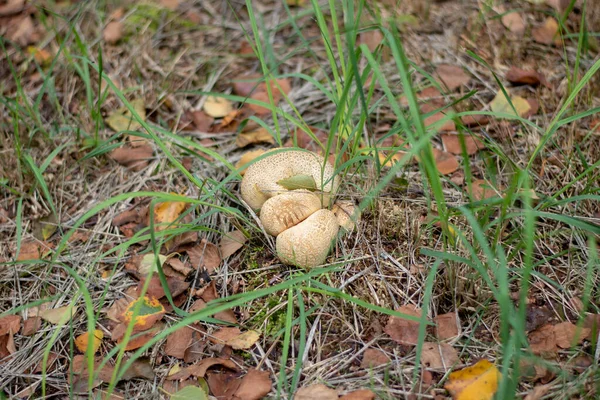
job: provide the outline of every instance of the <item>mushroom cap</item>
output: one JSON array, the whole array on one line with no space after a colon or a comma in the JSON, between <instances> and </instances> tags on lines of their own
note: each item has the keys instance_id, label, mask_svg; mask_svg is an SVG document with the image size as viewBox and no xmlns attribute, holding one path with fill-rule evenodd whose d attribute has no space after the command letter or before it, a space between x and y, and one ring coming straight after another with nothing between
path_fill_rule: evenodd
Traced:
<instances>
[{"instance_id":1,"label":"mushroom cap","mask_svg":"<svg viewBox=\"0 0 600 400\"><path fill-rule=\"evenodd\" d=\"M282 261L307 269L320 265L324 263L330 251L333 242L336 238L339 229L339 225L333 211L322 209L315 212L303 221L296 225L282 232L277 236L276 243L277 254Z\"/></svg>"},{"instance_id":2,"label":"mushroom cap","mask_svg":"<svg viewBox=\"0 0 600 400\"><path fill-rule=\"evenodd\" d=\"M328 205L331 197L336 191L339 185L339 178L334 175L334 169L332 165L325 161L323 157L311 152L302 150L287 150L269 155L248 167L241 183L241 195L243 200L252 208L256 210L261 208L267 199L282 193L290 191L277 182L299 175L307 175L314 179L317 189L321 191L315 193L320 197L324 205ZM281 149L270 150L267 154L275 150Z\"/></svg>"},{"instance_id":3,"label":"mushroom cap","mask_svg":"<svg viewBox=\"0 0 600 400\"><path fill-rule=\"evenodd\" d=\"M335 215L338 222L341 228L348 232L353 231L356 225L360 219L360 212L359 208L355 205L353 201L349 200L339 200L332 206L332 211Z\"/></svg>"},{"instance_id":4,"label":"mushroom cap","mask_svg":"<svg viewBox=\"0 0 600 400\"><path fill-rule=\"evenodd\" d=\"M263 204L260 213L260 219L266 232L273 236L277 236L285 230L296 225L321 208L321 200L319 196L307 190L294 190L270 198Z\"/></svg>"}]
</instances>

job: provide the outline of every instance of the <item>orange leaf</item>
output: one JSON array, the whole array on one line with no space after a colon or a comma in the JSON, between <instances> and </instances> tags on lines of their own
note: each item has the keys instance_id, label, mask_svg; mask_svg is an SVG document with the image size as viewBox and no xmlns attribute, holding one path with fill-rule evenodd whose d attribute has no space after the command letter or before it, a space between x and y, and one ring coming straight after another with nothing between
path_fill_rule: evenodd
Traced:
<instances>
[{"instance_id":1,"label":"orange leaf","mask_svg":"<svg viewBox=\"0 0 600 400\"><path fill-rule=\"evenodd\" d=\"M79 336L75 340L75 344L77 348L80 352L85 353L87 349L89 341L89 332L86 332ZM96 329L93 333L93 344L92 342L93 353L97 352L101 345L104 335L101 330Z\"/></svg>"}]
</instances>

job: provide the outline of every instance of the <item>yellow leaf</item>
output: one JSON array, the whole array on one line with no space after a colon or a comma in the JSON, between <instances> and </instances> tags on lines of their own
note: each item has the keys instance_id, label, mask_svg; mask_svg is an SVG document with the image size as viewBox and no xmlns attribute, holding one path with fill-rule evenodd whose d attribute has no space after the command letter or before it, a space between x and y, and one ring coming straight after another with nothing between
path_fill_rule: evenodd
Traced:
<instances>
[{"instance_id":1,"label":"yellow leaf","mask_svg":"<svg viewBox=\"0 0 600 400\"><path fill-rule=\"evenodd\" d=\"M125 323L129 323L134 318L134 331L138 331L150 329L153 325L163 317L165 313L165 309L158 299L153 297L145 296L132 302L131 302L123 313L123 319ZM138 313L134 316L134 312L138 303L140 303Z\"/></svg>"},{"instance_id":2,"label":"yellow leaf","mask_svg":"<svg viewBox=\"0 0 600 400\"><path fill-rule=\"evenodd\" d=\"M516 115L522 117L528 113L531 109L531 105L525 98L518 96L510 96L510 99L514 108L512 108L505 95L502 91L499 91L495 97L490 104L491 110L496 113L500 113L509 114L514 116L516 111ZM507 92L509 95L511 94Z\"/></svg>"},{"instance_id":3,"label":"yellow leaf","mask_svg":"<svg viewBox=\"0 0 600 400\"><path fill-rule=\"evenodd\" d=\"M150 274L151 271L156 271L156 264L154 254L147 254L143 256L137 271L141 274L146 275ZM167 257L159 254L158 257L161 266L167 261Z\"/></svg>"},{"instance_id":4,"label":"yellow leaf","mask_svg":"<svg viewBox=\"0 0 600 400\"><path fill-rule=\"evenodd\" d=\"M221 118L226 116L234 110L232 104L229 100L219 97L209 96L206 100L203 107L204 112L208 115L214 118Z\"/></svg>"},{"instance_id":5,"label":"yellow leaf","mask_svg":"<svg viewBox=\"0 0 600 400\"><path fill-rule=\"evenodd\" d=\"M39 316L46 321L56 325L65 323L72 318L78 308L71 305L67 306L50 309L47 309L41 312L40 312Z\"/></svg>"},{"instance_id":6,"label":"yellow leaf","mask_svg":"<svg viewBox=\"0 0 600 400\"><path fill-rule=\"evenodd\" d=\"M80 352L85 353L87 349L89 341L89 332L86 332L79 336L75 340L75 344L77 348ZM92 343L93 353L97 352L101 345L104 335L102 331L96 329L93 333L93 339Z\"/></svg>"},{"instance_id":7,"label":"yellow leaf","mask_svg":"<svg viewBox=\"0 0 600 400\"><path fill-rule=\"evenodd\" d=\"M129 131L138 130L141 126L137 119L132 114L127 107L123 107L109 114L105 121L110 128L117 132L129 130ZM130 102L131 106L141 119L143 121L145 121L146 117L145 107L143 99L135 99Z\"/></svg>"},{"instance_id":8,"label":"yellow leaf","mask_svg":"<svg viewBox=\"0 0 600 400\"><path fill-rule=\"evenodd\" d=\"M188 203L184 202L164 202L157 205L155 209L155 217L154 224L163 226L156 227L157 232L158 231L166 229L169 224L175 221L186 208Z\"/></svg>"},{"instance_id":9,"label":"yellow leaf","mask_svg":"<svg viewBox=\"0 0 600 400\"><path fill-rule=\"evenodd\" d=\"M241 148L246 146L250 144L262 142L275 143L274 137L270 134L268 130L264 128L259 129L251 132L245 133L240 133L236 140L236 145Z\"/></svg>"},{"instance_id":10,"label":"yellow leaf","mask_svg":"<svg viewBox=\"0 0 600 400\"><path fill-rule=\"evenodd\" d=\"M444 386L450 393L454 400L491 400L496 392L498 387L498 382L501 376L496 366L487 360L481 360L475 364L458 371L452 372L449 376L449 380Z\"/></svg>"},{"instance_id":11,"label":"yellow leaf","mask_svg":"<svg viewBox=\"0 0 600 400\"><path fill-rule=\"evenodd\" d=\"M247 349L253 346L257 342L260 337L260 332L253 330L249 330L227 341L226 344L237 350L243 349Z\"/></svg>"}]
</instances>

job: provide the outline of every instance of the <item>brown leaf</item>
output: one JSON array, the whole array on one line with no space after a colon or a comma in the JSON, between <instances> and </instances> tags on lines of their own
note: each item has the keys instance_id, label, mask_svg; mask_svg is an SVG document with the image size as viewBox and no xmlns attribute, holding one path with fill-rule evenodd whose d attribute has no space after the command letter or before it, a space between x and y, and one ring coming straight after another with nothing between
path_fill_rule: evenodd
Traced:
<instances>
[{"instance_id":1,"label":"brown leaf","mask_svg":"<svg viewBox=\"0 0 600 400\"><path fill-rule=\"evenodd\" d=\"M178 8L180 1L181 0L160 0L160 5L172 11L176 10Z\"/></svg>"},{"instance_id":2,"label":"brown leaf","mask_svg":"<svg viewBox=\"0 0 600 400\"><path fill-rule=\"evenodd\" d=\"M209 132L214 121L214 118L206 114L204 111L199 110L197 111L189 111L189 115L193 122L196 129L201 132Z\"/></svg>"},{"instance_id":3,"label":"brown leaf","mask_svg":"<svg viewBox=\"0 0 600 400\"><path fill-rule=\"evenodd\" d=\"M433 153L436 166L439 172L444 175L447 175L452 173L459 169L460 165L457 158L453 154L433 148Z\"/></svg>"},{"instance_id":4,"label":"brown leaf","mask_svg":"<svg viewBox=\"0 0 600 400\"><path fill-rule=\"evenodd\" d=\"M166 277L168 288L173 298L178 296L186 291L190 287L191 282L182 281L176 278ZM163 287L159 277L156 275L152 277L147 290L146 295L153 298L160 299L165 296L165 291ZM140 294L147 278L143 278L138 284L137 291Z\"/></svg>"},{"instance_id":5,"label":"brown leaf","mask_svg":"<svg viewBox=\"0 0 600 400\"><path fill-rule=\"evenodd\" d=\"M243 133L239 134L236 140L236 145L241 148L245 147L251 144L260 143L262 142L274 144L275 140L268 130L264 128L258 128L260 129L251 132Z\"/></svg>"},{"instance_id":6,"label":"brown leaf","mask_svg":"<svg viewBox=\"0 0 600 400\"><path fill-rule=\"evenodd\" d=\"M374 52L378 46L382 43L384 37L382 33L379 29L372 29L367 31L361 32L358 39L358 44L365 44L371 52Z\"/></svg>"},{"instance_id":7,"label":"brown leaf","mask_svg":"<svg viewBox=\"0 0 600 400\"><path fill-rule=\"evenodd\" d=\"M35 240L26 240L21 243L21 248L16 261L21 261L38 259L42 259L45 255L49 253L53 247L53 245L47 242L43 242Z\"/></svg>"},{"instance_id":8,"label":"brown leaf","mask_svg":"<svg viewBox=\"0 0 600 400\"><path fill-rule=\"evenodd\" d=\"M440 343L424 342L421 355L421 362L429 368L436 369L442 369L447 372L453 365L459 361L458 353L449 343Z\"/></svg>"},{"instance_id":9,"label":"brown leaf","mask_svg":"<svg viewBox=\"0 0 600 400\"><path fill-rule=\"evenodd\" d=\"M42 321L41 317L35 316L29 318L23 322L23 326L22 335L27 336L29 336L35 334L40 329Z\"/></svg>"},{"instance_id":10,"label":"brown leaf","mask_svg":"<svg viewBox=\"0 0 600 400\"><path fill-rule=\"evenodd\" d=\"M338 400L338 395L336 391L327 387L326 385L320 384L315 384L310 386L304 387L298 390L294 395L293 400Z\"/></svg>"},{"instance_id":11,"label":"brown leaf","mask_svg":"<svg viewBox=\"0 0 600 400\"><path fill-rule=\"evenodd\" d=\"M531 349L534 354L542 354L549 353L553 354L557 352L556 339L553 325L545 325L538 329L529 333L528 337Z\"/></svg>"},{"instance_id":12,"label":"brown leaf","mask_svg":"<svg viewBox=\"0 0 600 400\"><path fill-rule=\"evenodd\" d=\"M184 357L184 361L189 364L193 363L204 357L204 350L208 344L203 340L203 336L199 331L193 330L192 336L192 340L190 346L186 349Z\"/></svg>"},{"instance_id":13,"label":"brown leaf","mask_svg":"<svg viewBox=\"0 0 600 400\"><path fill-rule=\"evenodd\" d=\"M207 382L211 393L218 399L224 399L237 400L234 394L241 384L241 380L239 379L237 374L227 372L225 373L209 373L207 378Z\"/></svg>"},{"instance_id":14,"label":"brown leaf","mask_svg":"<svg viewBox=\"0 0 600 400\"><path fill-rule=\"evenodd\" d=\"M491 184L484 180L478 179L480 180L473 180L471 188L472 190L471 195L476 201L480 201L486 199L492 198L498 196L497 192L491 185Z\"/></svg>"},{"instance_id":15,"label":"brown leaf","mask_svg":"<svg viewBox=\"0 0 600 400\"><path fill-rule=\"evenodd\" d=\"M107 318L115 322L122 322L122 315L129 305L130 301L124 298L116 299L115 302L107 309L105 311Z\"/></svg>"},{"instance_id":16,"label":"brown leaf","mask_svg":"<svg viewBox=\"0 0 600 400\"><path fill-rule=\"evenodd\" d=\"M372 368L381 365L385 365L391 361L389 357L382 351L378 349L372 348L368 348L370 349L365 350L361 364L361 368Z\"/></svg>"},{"instance_id":17,"label":"brown leaf","mask_svg":"<svg viewBox=\"0 0 600 400\"><path fill-rule=\"evenodd\" d=\"M436 73L443 84L451 91L452 91L459 87L467 84L471 80L470 76L465 73L463 69L457 66L445 64L440 64L436 69Z\"/></svg>"},{"instance_id":18,"label":"brown leaf","mask_svg":"<svg viewBox=\"0 0 600 400\"><path fill-rule=\"evenodd\" d=\"M503 25L510 31L520 37L524 35L526 26L525 21L521 15L517 12L510 12L503 15L501 19Z\"/></svg>"},{"instance_id":19,"label":"brown leaf","mask_svg":"<svg viewBox=\"0 0 600 400\"><path fill-rule=\"evenodd\" d=\"M5 17L3 16L8 16L22 12L25 8L25 0L8 0L2 5L0 5L0 16Z\"/></svg>"},{"instance_id":20,"label":"brown leaf","mask_svg":"<svg viewBox=\"0 0 600 400\"><path fill-rule=\"evenodd\" d=\"M254 369L250 369L246 375L242 378L239 386L235 392L235 397L245 400L260 400L270 392L272 387L272 383L270 377L270 373L267 371L261 371Z\"/></svg>"},{"instance_id":21,"label":"brown leaf","mask_svg":"<svg viewBox=\"0 0 600 400\"><path fill-rule=\"evenodd\" d=\"M195 270L184 263L180 260L175 258L171 258L167 260L167 262L173 269L174 270L180 273L185 276L187 276L191 274L191 273Z\"/></svg>"},{"instance_id":22,"label":"brown leaf","mask_svg":"<svg viewBox=\"0 0 600 400\"><path fill-rule=\"evenodd\" d=\"M537 27L532 30L532 36L534 40L539 43L548 45L553 44L560 44L560 38L558 34L559 27L557 21L552 17L548 17L543 24Z\"/></svg>"},{"instance_id":23,"label":"brown leaf","mask_svg":"<svg viewBox=\"0 0 600 400\"><path fill-rule=\"evenodd\" d=\"M474 115L466 115L461 117L461 121L464 125L468 127L475 126L480 126L487 125L489 122L489 117L486 115L482 115L476 114Z\"/></svg>"},{"instance_id":24,"label":"brown leaf","mask_svg":"<svg viewBox=\"0 0 600 400\"><path fill-rule=\"evenodd\" d=\"M538 400L545 396L551 388L551 385L537 385L525 396L524 400Z\"/></svg>"},{"instance_id":25,"label":"brown leaf","mask_svg":"<svg viewBox=\"0 0 600 400\"><path fill-rule=\"evenodd\" d=\"M135 171L140 171L148 165L153 153L153 149L150 144L146 144L134 148L122 146L110 152L109 156L118 163Z\"/></svg>"},{"instance_id":26,"label":"brown leaf","mask_svg":"<svg viewBox=\"0 0 600 400\"><path fill-rule=\"evenodd\" d=\"M455 131L456 127L454 121L451 119L446 119L448 118L444 112L438 111L424 119L424 124L427 129L435 124L435 131ZM421 111L424 115L432 112L438 109L437 106L430 103L426 103L421 106ZM437 122L445 119L442 125Z\"/></svg>"},{"instance_id":27,"label":"brown leaf","mask_svg":"<svg viewBox=\"0 0 600 400\"><path fill-rule=\"evenodd\" d=\"M361 389L346 394L339 398L339 400L374 400L376 397L375 392L374 394L371 390L365 389Z\"/></svg>"},{"instance_id":28,"label":"brown leaf","mask_svg":"<svg viewBox=\"0 0 600 400\"><path fill-rule=\"evenodd\" d=\"M17 351L14 340L14 335L12 331L9 332L1 336L0 337L0 363L6 362L10 359L8 357L13 354Z\"/></svg>"},{"instance_id":29,"label":"brown leaf","mask_svg":"<svg viewBox=\"0 0 600 400\"><path fill-rule=\"evenodd\" d=\"M591 333L591 329L583 327L579 327L569 322L563 322L554 326L554 330L555 338L557 346L563 349L568 349L577 344L581 344L586 337Z\"/></svg>"},{"instance_id":30,"label":"brown leaf","mask_svg":"<svg viewBox=\"0 0 600 400\"><path fill-rule=\"evenodd\" d=\"M174 357L181 359L184 359L186 351L191 344L192 340L193 329L188 326L185 326L168 335L165 347L165 354Z\"/></svg>"},{"instance_id":31,"label":"brown leaf","mask_svg":"<svg viewBox=\"0 0 600 400\"><path fill-rule=\"evenodd\" d=\"M441 340L453 339L460 335L460 330L458 322L458 316L456 312L452 312L450 313L442 314L435 317L434 321L436 325L436 337Z\"/></svg>"},{"instance_id":32,"label":"brown leaf","mask_svg":"<svg viewBox=\"0 0 600 400\"><path fill-rule=\"evenodd\" d=\"M186 250L190 260L192 267L196 269L202 267L206 268L208 273L212 273L221 263L221 257L219 253L219 249L216 245L209 243L206 239L202 239L201 243L198 244L192 248Z\"/></svg>"},{"instance_id":33,"label":"brown leaf","mask_svg":"<svg viewBox=\"0 0 600 400\"><path fill-rule=\"evenodd\" d=\"M128 351L137 349L141 347L147 343L155 336L161 332L164 328L164 324L162 321L158 321L153 327L148 330L141 332L135 332L130 338L125 347L125 350ZM127 325L124 323L116 326L118 327L122 327L123 333L124 334ZM122 341L122 335L116 342L120 344ZM113 340L115 339L113 336Z\"/></svg>"},{"instance_id":34,"label":"brown leaf","mask_svg":"<svg viewBox=\"0 0 600 400\"><path fill-rule=\"evenodd\" d=\"M106 43L114 45L123 37L123 21L110 21L106 26L103 31L103 38Z\"/></svg>"},{"instance_id":35,"label":"brown leaf","mask_svg":"<svg viewBox=\"0 0 600 400\"><path fill-rule=\"evenodd\" d=\"M294 147L294 138L296 143L297 147L301 148L318 153L322 153L322 148L318 143L326 144L328 139L328 133L320 128L309 126L309 130L315 137L319 143L314 140L309 134L302 129L296 128L285 143L284 142L284 147Z\"/></svg>"},{"instance_id":36,"label":"brown leaf","mask_svg":"<svg viewBox=\"0 0 600 400\"><path fill-rule=\"evenodd\" d=\"M155 375L151 364L149 359L145 358L141 358L134 361L130 367L126 370L120 380L129 380L137 378L143 378L151 381L155 379Z\"/></svg>"},{"instance_id":37,"label":"brown leaf","mask_svg":"<svg viewBox=\"0 0 600 400\"><path fill-rule=\"evenodd\" d=\"M268 103L267 85L262 74L258 74L248 74L237 77L233 82L233 89L235 94L245 97L249 97L256 93L264 93ZM283 94L288 95L291 90L291 85L288 78L280 78L275 80L270 79L270 84L272 92L274 98L283 98Z\"/></svg>"},{"instance_id":38,"label":"brown leaf","mask_svg":"<svg viewBox=\"0 0 600 400\"><path fill-rule=\"evenodd\" d=\"M272 112L269 107L258 104L253 104L247 103L246 105L249 109L255 113L260 116L269 114ZM254 92L250 98L260 102L266 103L270 105L271 103L269 98L268 93L260 91L262 92ZM273 104L276 108L280 100L280 94L281 93L277 92L272 93L273 100Z\"/></svg>"},{"instance_id":39,"label":"brown leaf","mask_svg":"<svg viewBox=\"0 0 600 400\"><path fill-rule=\"evenodd\" d=\"M402 345L416 345L418 340L419 332L419 322L405 319L394 316L390 316L387 324L384 330L391 338L393 340ZM416 307L413 305L406 305L398 308L397 311L401 313L421 318L421 309Z\"/></svg>"},{"instance_id":40,"label":"brown leaf","mask_svg":"<svg viewBox=\"0 0 600 400\"><path fill-rule=\"evenodd\" d=\"M232 361L228 359L218 358L204 358L199 362L195 364L191 365L172 375L167 376L167 380L183 380L188 378L191 376L200 377L204 377L208 369L214 366L220 366L236 371L238 370L237 365Z\"/></svg>"},{"instance_id":41,"label":"brown leaf","mask_svg":"<svg viewBox=\"0 0 600 400\"><path fill-rule=\"evenodd\" d=\"M455 134L442 134L441 139L445 150L450 153L457 155L461 155L462 153L461 140L459 135ZM463 136L465 148L468 155L472 155L485 148L484 144L477 137L469 135L465 135Z\"/></svg>"},{"instance_id":42,"label":"brown leaf","mask_svg":"<svg viewBox=\"0 0 600 400\"><path fill-rule=\"evenodd\" d=\"M220 329L212 334L211 341L229 346L236 350L243 349L247 349L253 346L258 340L260 336L260 333L254 330L250 330L242 333L237 327L226 327Z\"/></svg>"},{"instance_id":43,"label":"brown leaf","mask_svg":"<svg viewBox=\"0 0 600 400\"><path fill-rule=\"evenodd\" d=\"M14 333L18 333L21 328L21 316L17 315L7 315L7 316L0 318L0 336L4 335L10 332Z\"/></svg>"},{"instance_id":44,"label":"brown leaf","mask_svg":"<svg viewBox=\"0 0 600 400\"><path fill-rule=\"evenodd\" d=\"M541 83L547 86L549 85L544 76L540 73L536 71L532 70L526 70L512 66L506 74L505 76L508 81L514 84L521 85L529 85L536 86Z\"/></svg>"},{"instance_id":45,"label":"brown leaf","mask_svg":"<svg viewBox=\"0 0 600 400\"><path fill-rule=\"evenodd\" d=\"M223 259L226 259L242 248L248 239L242 232L236 229L223 235L219 244L219 248Z\"/></svg>"},{"instance_id":46,"label":"brown leaf","mask_svg":"<svg viewBox=\"0 0 600 400\"><path fill-rule=\"evenodd\" d=\"M261 149L256 149L254 150L248 151L242 155L240 159L235 165L235 166L238 170L243 167L244 167L244 168L240 170L240 174L243 176L247 167L245 167L244 166L265 153L265 150ZM225 255L224 258L226 258Z\"/></svg>"}]
</instances>

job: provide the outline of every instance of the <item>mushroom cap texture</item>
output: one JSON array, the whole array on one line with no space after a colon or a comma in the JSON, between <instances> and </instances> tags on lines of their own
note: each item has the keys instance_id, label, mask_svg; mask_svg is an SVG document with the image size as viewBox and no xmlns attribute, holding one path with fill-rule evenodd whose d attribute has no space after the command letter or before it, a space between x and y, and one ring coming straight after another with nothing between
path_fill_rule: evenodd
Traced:
<instances>
[{"instance_id":1,"label":"mushroom cap texture","mask_svg":"<svg viewBox=\"0 0 600 400\"><path fill-rule=\"evenodd\" d=\"M359 208L355 205L353 201L343 200L339 200L334 204L332 208L332 212L334 213L341 228L348 232L353 231L356 225L360 219L360 212Z\"/></svg>"},{"instance_id":2,"label":"mushroom cap texture","mask_svg":"<svg viewBox=\"0 0 600 400\"><path fill-rule=\"evenodd\" d=\"M262 206L260 213L260 219L266 232L273 236L277 236L283 231L296 225L321 208L321 200L319 196L307 190L294 190L269 198Z\"/></svg>"},{"instance_id":3,"label":"mushroom cap texture","mask_svg":"<svg viewBox=\"0 0 600 400\"><path fill-rule=\"evenodd\" d=\"M307 269L323 264L327 257L339 230L339 226L334 213L329 210L321 209L311 215L299 224L284 231L277 236L276 243L277 254L282 261Z\"/></svg>"},{"instance_id":4,"label":"mushroom cap texture","mask_svg":"<svg viewBox=\"0 0 600 400\"><path fill-rule=\"evenodd\" d=\"M323 157L311 152L302 150L289 150L269 155L248 167L241 183L241 197L251 208L256 210L260 209L269 198L288 191L287 189L277 183L281 180L299 175L305 175L312 176L315 181L318 190L322 190L323 194L317 193L324 205L328 205L331 197L336 192L339 185L339 178L334 175L334 168L329 162L325 162Z\"/></svg>"}]
</instances>

